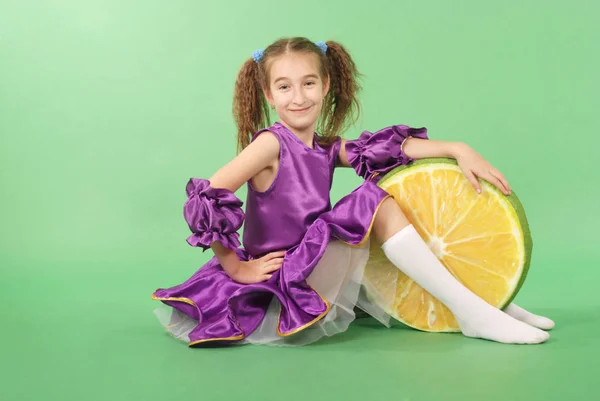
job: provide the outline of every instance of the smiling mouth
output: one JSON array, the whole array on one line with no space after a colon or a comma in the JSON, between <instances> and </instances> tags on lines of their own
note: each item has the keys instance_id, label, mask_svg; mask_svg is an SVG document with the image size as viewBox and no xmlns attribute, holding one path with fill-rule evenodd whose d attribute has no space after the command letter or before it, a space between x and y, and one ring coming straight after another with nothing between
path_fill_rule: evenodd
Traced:
<instances>
[{"instance_id":1,"label":"smiling mouth","mask_svg":"<svg viewBox=\"0 0 600 401\"><path fill-rule=\"evenodd\" d=\"M311 106L308 107L303 109L299 109L291 110L289 111L296 112L302 112L308 110Z\"/></svg>"}]
</instances>

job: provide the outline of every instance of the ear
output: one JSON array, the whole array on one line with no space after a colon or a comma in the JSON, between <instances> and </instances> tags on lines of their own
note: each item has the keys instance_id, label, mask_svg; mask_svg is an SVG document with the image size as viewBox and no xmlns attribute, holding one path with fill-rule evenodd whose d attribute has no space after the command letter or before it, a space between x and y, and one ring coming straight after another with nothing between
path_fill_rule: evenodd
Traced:
<instances>
[{"instance_id":1,"label":"ear","mask_svg":"<svg viewBox=\"0 0 600 401\"><path fill-rule=\"evenodd\" d=\"M265 97L270 104L272 104L274 103L273 98L269 89L262 88L263 93Z\"/></svg>"},{"instance_id":2,"label":"ear","mask_svg":"<svg viewBox=\"0 0 600 401\"><path fill-rule=\"evenodd\" d=\"M330 84L330 80L329 76L327 76L324 81L323 88L323 96L324 98L327 94L329 90Z\"/></svg>"}]
</instances>

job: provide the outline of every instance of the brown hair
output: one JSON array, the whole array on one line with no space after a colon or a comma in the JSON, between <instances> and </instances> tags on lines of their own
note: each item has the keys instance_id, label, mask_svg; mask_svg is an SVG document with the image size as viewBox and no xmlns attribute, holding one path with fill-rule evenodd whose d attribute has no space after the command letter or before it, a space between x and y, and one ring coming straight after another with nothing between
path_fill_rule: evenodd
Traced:
<instances>
[{"instance_id":1,"label":"brown hair","mask_svg":"<svg viewBox=\"0 0 600 401\"><path fill-rule=\"evenodd\" d=\"M253 58L246 60L240 70L235 85L233 105L233 114L238 130L238 152L244 149L249 143L255 132L270 125L270 114L269 105L262 90L269 88L269 66L273 58L287 53L296 52L314 53L318 56L319 64L319 69L322 79L330 78L330 88L324 99L319 123L317 129L320 133L318 142L322 145L327 145L333 142L337 136L356 121L360 113L360 107L357 96L361 88L358 83L359 73L352 58L342 45L333 41L327 41L327 50L324 55L320 49L314 42L302 37L279 39L265 49L262 57L259 62L255 62Z\"/></svg>"}]
</instances>

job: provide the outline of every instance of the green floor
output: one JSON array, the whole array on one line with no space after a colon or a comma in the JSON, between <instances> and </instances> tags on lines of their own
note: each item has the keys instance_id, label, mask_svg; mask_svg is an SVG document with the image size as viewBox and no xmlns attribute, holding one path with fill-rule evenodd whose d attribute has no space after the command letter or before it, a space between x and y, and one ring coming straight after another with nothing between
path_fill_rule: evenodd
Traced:
<instances>
[{"instance_id":1,"label":"green floor","mask_svg":"<svg viewBox=\"0 0 600 401\"><path fill-rule=\"evenodd\" d=\"M29 277L14 265L12 280L2 281L2 305L14 305L2 311L3 338L0 344L3 371L0 399L4 401L47 400L230 400L441 400L592 400L599 369L600 302L595 294L592 278L598 278L597 270L584 285L580 285L581 275L566 277L561 273L565 265L558 263L552 265L536 266L516 301L522 306L554 318L557 324L548 343L540 345L508 345L466 338L459 334L433 334L414 331L399 325L388 330L370 318L357 320L346 333L300 348L249 346L214 349L191 349L165 334L151 312L156 305L149 297L155 279L124 274L110 279L93 265L86 267L97 272L95 276L84 272L86 266L45 266L47 273ZM591 261L570 264L591 272ZM50 274L54 271L69 271L69 276Z\"/></svg>"}]
</instances>

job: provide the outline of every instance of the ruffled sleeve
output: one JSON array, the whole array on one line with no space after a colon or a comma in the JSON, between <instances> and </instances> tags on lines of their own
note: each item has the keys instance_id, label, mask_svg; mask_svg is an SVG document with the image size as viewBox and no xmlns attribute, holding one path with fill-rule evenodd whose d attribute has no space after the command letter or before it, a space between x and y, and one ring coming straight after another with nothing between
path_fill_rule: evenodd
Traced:
<instances>
[{"instance_id":1,"label":"ruffled sleeve","mask_svg":"<svg viewBox=\"0 0 600 401\"><path fill-rule=\"evenodd\" d=\"M185 187L188 198L184 206L184 217L192 233L186 240L191 246L200 247L205 251L209 248L212 242L219 241L225 247L232 249L238 248L240 244L238 231L242 225L245 215L241 208L243 202L236 197L234 193L224 188L212 188L208 180L195 178L191 178Z\"/></svg>"},{"instance_id":2,"label":"ruffled sleeve","mask_svg":"<svg viewBox=\"0 0 600 401\"><path fill-rule=\"evenodd\" d=\"M411 137L423 139L428 139L426 128L412 128L405 125L394 125L372 133L364 130L358 139L347 141L345 148L348 160L358 175L366 179L370 179L376 174L379 176L377 180L381 178L387 172L400 165L408 164L414 160L406 155L403 151L402 146L405 140Z\"/></svg>"}]
</instances>

